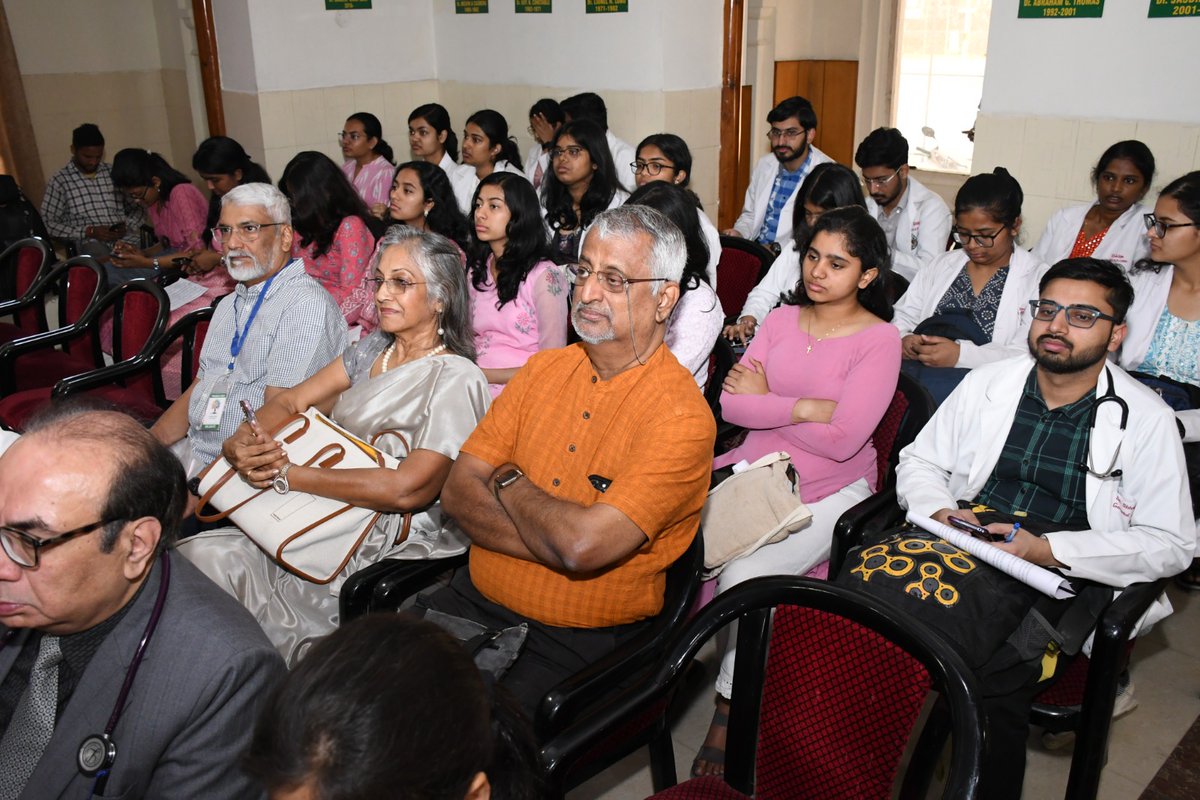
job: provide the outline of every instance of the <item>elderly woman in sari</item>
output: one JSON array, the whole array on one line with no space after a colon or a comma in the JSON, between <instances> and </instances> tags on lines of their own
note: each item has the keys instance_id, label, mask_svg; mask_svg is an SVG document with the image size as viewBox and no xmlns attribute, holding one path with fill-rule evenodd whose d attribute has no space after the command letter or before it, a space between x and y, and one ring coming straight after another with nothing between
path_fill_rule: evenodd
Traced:
<instances>
[{"instance_id":1,"label":"elderly woman in sari","mask_svg":"<svg viewBox=\"0 0 1200 800\"><path fill-rule=\"evenodd\" d=\"M338 590L349 574L385 557L418 558L462 552L468 543L455 524L441 513L438 496L460 447L484 415L490 401L486 377L475 364L468 291L458 249L443 236L394 225L381 240L370 268L380 327L300 385L273 396L257 413L257 431L245 422L222 446L227 461L252 485L265 489L282 473L290 490L328 497L384 512L340 573L330 584L314 584L282 568L235 527L200 534L181 543L178 550L247 607L291 664L298 662L313 641L338 626ZM276 429L284 420L311 407L325 411L352 434L368 442L384 431L376 446L403 460L396 469L321 469L291 464L282 446L261 432ZM412 514L408 537L401 536L405 514ZM407 450L392 432L398 432L408 445Z\"/></svg>"}]
</instances>

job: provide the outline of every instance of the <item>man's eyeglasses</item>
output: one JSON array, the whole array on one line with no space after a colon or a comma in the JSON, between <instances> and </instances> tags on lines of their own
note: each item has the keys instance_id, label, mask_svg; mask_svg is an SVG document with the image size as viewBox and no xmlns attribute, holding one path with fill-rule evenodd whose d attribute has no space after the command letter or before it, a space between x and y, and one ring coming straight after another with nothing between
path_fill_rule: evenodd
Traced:
<instances>
[{"instance_id":1,"label":"man's eyeglasses","mask_svg":"<svg viewBox=\"0 0 1200 800\"><path fill-rule=\"evenodd\" d=\"M367 138L365 133L356 131L340 131L336 134L339 140L348 140L352 142L356 142Z\"/></svg>"},{"instance_id":2,"label":"man's eyeglasses","mask_svg":"<svg viewBox=\"0 0 1200 800\"><path fill-rule=\"evenodd\" d=\"M964 246L971 242L980 247L989 248L993 246L999 232L991 235L977 234L973 234L957 228L953 228L951 234L953 241L959 245Z\"/></svg>"},{"instance_id":3,"label":"man's eyeglasses","mask_svg":"<svg viewBox=\"0 0 1200 800\"><path fill-rule=\"evenodd\" d=\"M1056 318L1059 312L1065 310L1068 324L1072 327L1084 329L1093 327L1098 319L1104 319L1116 323L1117 319L1111 315L1105 314L1090 306L1076 305L1065 306L1048 300L1031 300L1029 304L1033 315L1033 319L1043 322L1051 322Z\"/></svg>"},{"instance_id":4,"label":"man's eyeglasses","mask_svg":"<svg viewBox=\"0 0 1200 800\"><path fill-rule=\"evenodd\" d=\"M392 295L403 295L411 288L418 285L425 285L426 282L421 282L413 281L403 278L387 278L374 277L365 279L365 283L370 287L372 291L377 292L382 287L386 287L387 292Z\"/></svg>"},{"instance_id":5,"label":"man's eyeglasses","mask_svg":"<svg viewBox=\"0 0 1200 800\"><path fill-rule=\"evenodd\" d=\"M1185 227L1200 227L1200 223L1193 222L1187 223L1167 223L1159 220L1155 214L1151 213L1143 214L1144 223L1148 232L1153 232L1156 238L1162 239L1166 234L1167 230L1174 228Z\"/></svg>"},{"instance_id":6,"label":"man's eyeglasses","mask_svg":"<svg viewBox=\"0 0 1200 800\"><path fill-rule=\"evenodd\" d=\"M650 161L639 161L631 162L629 166L635 175L644 172L650 176L658 176L664 168L673 170L678 169L673 165Z\"/></svg>"},{"instance_id":7,"label":"man's eyeglasses","mask_svg":"<svg viewBox=\"0 0 1200 800\"><path fill-rule=\"evenodd\" d=\"M579 158L581 154L587 151L585 147L573 145L564 148L556 147L550 150L550 155L552 159L559 159L565 155L573 160Z\"/></svg>"},{"instance_id":8,"label":"man's eyeglasses","mask_svg":"<svg viewBox=\"0 0 1200 800\"><path fill-rule=\"evenodd\" d=\"M214 244L220 245L222 241L227 241L233 233L237 232L241 240L248 243L256 241L260 234L262 228L283 225L282 221L271 223L242 223L236 226L220 225L214 226L211 230Z\"/></svg>"},{"instance_id":9,"label":"man's eyeglasses","mask_svg":"<svg viewBox=\"0 0 1200 800\"><path fill-rule=\"evenodd\" d=\"M868 177L863 175L862 180L864 184L868 189L873 188L881 188L885 186L898 176L899 167L889 175L882 177Z\"/></svg>"},{"instance_id":10,"label":"man's eyeglasses","mask_svg":"<svg viewBox=\"0 0 1200 800\"><path fill-rule=\"evenodd\" d=\"M611 293L619 293L627 289L629 284L648 282L665 281L667 278L628 278L618 272L612 271L597 272L589 267L578 263L572 263L565 266L569 281L574 285L578 286L584 284L590 276L594 275L604 290Z\"/></svg>"},{"instance_id":11,"label":"man's eyeglasses","mask_svg":"<svg viewBox=\"0 0 1200 800\"><path fill-rule=\"evenodd\" d=\"M37 568L40 562L40 552L44 549L76 537L88 534L102 527L118 521L120 519L105 519L47 538L41 539L34 537L23 531L10 527L0 527L0 545L8 557L20 567L28 569Z\"/></svg>"},{"instance_id":12,"label":"man's eyeglasses","mask_svg":"<svg viewBox=\"0 0 1200 800\"><path fill-rule=\"evenodd\" d=\"M768 138L773 140L788 139L794 139L799 137L807 132L807 129L799 128L780 129L773 127L768 130L767 134Z\"/></svg>"}]
</instances>

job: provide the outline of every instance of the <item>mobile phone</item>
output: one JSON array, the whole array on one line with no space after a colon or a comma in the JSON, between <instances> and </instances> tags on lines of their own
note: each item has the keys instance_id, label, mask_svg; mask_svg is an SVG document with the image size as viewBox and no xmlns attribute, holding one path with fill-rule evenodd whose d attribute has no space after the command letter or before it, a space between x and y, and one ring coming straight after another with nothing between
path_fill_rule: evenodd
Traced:
<instances>
[{"instance_id":1,"label":"mobile phone","mask_svg":"<svg viewBox=\"0 0 1200 800\"><path fill-rule=\"evenodd\" d=\"M248 401L244 399L239 401L240 406L247 422L255 433L259 432L259 425L254 410Z\"/></svg>"},{"instance_id":2,"label":"mobile phone","mask_svg":"<svg viewBox=\"0 0 1200 800\"><path fill-rule=\"evenodd\" d=\"M1003 534L997 534L985 528L958 517L951 516L947 519L952 526L958 528L986 541L996 542L997 541L1004 541L1005 537Z\"/></svg>"},{"instance_id":3,"label":"mobile phone","mask_svg":"<svg viewBox=\"0 0 1200 800\"><path fill-rule=\"evenodd\" d=\"M117 223L109 226L109 232L117 233L123 230L125 226L124 223Z\"/></svg>"}]
</instances>

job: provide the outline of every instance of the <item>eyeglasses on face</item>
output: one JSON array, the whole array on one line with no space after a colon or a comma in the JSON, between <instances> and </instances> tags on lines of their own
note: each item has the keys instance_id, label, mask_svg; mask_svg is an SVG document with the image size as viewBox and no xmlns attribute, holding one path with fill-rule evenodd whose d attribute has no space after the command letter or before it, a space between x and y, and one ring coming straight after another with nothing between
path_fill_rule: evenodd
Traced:
<instances>
[{"instance_id":1,"label":"eyeglasses on face","mask_svg":"<svg viewBox=\"0 0 1200 800\"><path fill-rule=\"evenodd\" d=\"M337 136L339 140L348 140L352 142L356 142L367 138L365 133L357 131L343 131L338 131Z\"/></svg>"},{"instance_id":2,"label":"eyeglasses on face","mask_svg":"<svg viewBox=\"0 0 1200 800\"><path fill-rule=\"evenodd\" d=\"M961 246L965 246L972 242L977 246L985 248L989 248L993 246L996 238L1000 235L999 232L990 235L982 234L972 234L962 229L954 228L951 233L953 241Z\"/></svg>"},{"instance_id":3,"label":"eyeglasses on face","mask_svg":"<svg viewBox=\"0 0 1200 800\"><path fill-rule=\"evenodd\" d=\"M1116 317L1101 312L1093 307L1081 305L1073 305L1065 306L1049 300L1031 300L1029 304L1033 315L1033 319L1043 322L1051 322L1057 317L1058 313L1065 310L1068 324L1072 327L1084 329L1093 327L1098 319L1102 319L1117 323Z\"/></svg>"},{"instance_id":4,"label":"eyeglasses on face","mask_svg":"<svg viewBox=\"0 0 1200 800\"><path fill-rule=\"evenodd\" d=\"M873 188L881 188L887 185L898 176L899 168L887 176L879 177L868 177L863 175L862 179L863 183L868 189Z\"/></svg>"},{"instance_id":5,"label":"eyeglasses on face","mask_svg":"<svg viewBox=\"0 0 1200 800\"><path fill-rule=\"evenodd\" d=\"M796 139L808 131L802 128L796 128L780 129L773 127L768 130L767 134L768 138L773 140L788 139Z\"/></svg>"},{"instance_id":6,"label":"eyeglasses on face","mask_svg":"<svg viewBox=\"0 0 1200 800\"><path fill-rule=\"evenodd\" d=\"M584 284L590 276L594 275L604 290L611 293L619 293L627 289L630 284L648 282L665 281L667 278L628 278L618 272L612 271L606 271L598 272L585 265L577 263L572 263L565 266L568 278L573 285L579 286Z\"/></svg>"},{"instance_id":7,"label":"eyeglasses on face","mask_svg":"<svg viewBox=\"0 0 1200 800\"><path fill-rule=\"evenodd\" d=\"M629 165L634 174L640 174L644 172L650 176L657 176L665 169L676 170L676 166L653 161L645 161L637 160Z\"/></svg>"},{"instance_id":8,"label":"eyeglasses on face","mask_svg":"<svg viewBox=\"0 0 1200 800\"><path fill-rule=\"evenodd\" d=\"M1167 231L1172 228L1189 227L1200 227L1200 223L1193 222L1185 223L1167 223L1159 220L1155 214L1151 213L1143 214L1144 223L1148 232L1153 232L1156 238L1161 239L1165 237Z\"/></svg>"},{"instance_id":9,"label":"eyeglasses on face","mask_svg":"<svg viewBox=\"0 0 1200 800\"><path fill-rule=\"evenodd\" d=\"M282 221L271 223L242 223L236 226L222 225L214 226L211 230L214 243L219 245L221 242L228 241L235 231L241 240L248 243L256 241L263 228L283 225Z\"/></svg>"},{"instance_id":10,"label":"eyeglasses on face","mask_svg":"<svg viewBox=\"0 0 1200 800\"><path fill-rule=\"evenodd\" d=\"M418 285L425 285L426 282L411 281L405 278L392 278L373 277L365 279L365 282L372 291L377 292L381 287L385 288L388 294L393 295L404 295L411 288Z\"/></svg>"},{"instance_id":11,"label":"eyeglasses on face","mask_svg":"<svg viewBox=\"0 0 1200 800\"><path fill-rule=\"evenodd\" d=\"M565 155L573 160L578 158L587 150L584 147L575 145L564 147L556 147L550 150L550 155L552 159L560 159Z\"/></svg>"},{"instance_id":12,"label":"eyeglasses on face","mask_svg":"<svg viewBox=\"0 0 1200 800\"><path fill-rule=\"evenodd\" d=\"M140 191L132 188L125 191L126 196L135 202L143 200L146 196L151 187L145 186L140 188Z\"/></svg>"},{"instance_id":13,"label":"eyeglasses on face","mask_svg":"<svg viewBox=\"0 0 1200 800\"><path fill-rule=\"evenodd\" d=\"M91 533L107 525L119 521L119 519L104 519L66 532L42 539L36 538L21 530L10 527L0 527L0 545L8 557L19 566L26 569L36 569L40 562L40 552L44 549L61 543L73 538Z\"/></svg>"}]
</instances>

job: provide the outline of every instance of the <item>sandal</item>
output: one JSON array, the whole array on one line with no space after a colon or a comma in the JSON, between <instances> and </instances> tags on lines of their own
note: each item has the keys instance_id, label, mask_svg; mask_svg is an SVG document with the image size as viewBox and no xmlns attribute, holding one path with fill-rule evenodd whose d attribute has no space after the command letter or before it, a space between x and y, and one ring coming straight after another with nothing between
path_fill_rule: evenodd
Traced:
<instances>
[{"instance_id":1,"label":"sandal","mask_svg":"<svg viewBox=\"0 0 1200 800\"><path fill-rule=\"evenodd\" d=\"M723 776L725 757L725 748L713 745L705 744L700 747L696 757L693 761L690 771L690 777L695 778L707 776ZM718 705L714 712L708 738L712 736L713 728L726 729L729 723L727 702L723 698L719 698L717 702L726 704L725 711ZM704 769L707 764L711 769Z\"/></svg>"},{"instance_id":2,"label":"sandal","mask_svg":"<svg viewBox=\"0 0 1200 800\"><path fill-rule=\"evenodd\" d=\"M1192 564L1187 570L1175 577L1175 584L1186 591L1200 591L1200 562L1194 560Z\"/></svg>"}]
</instances>

